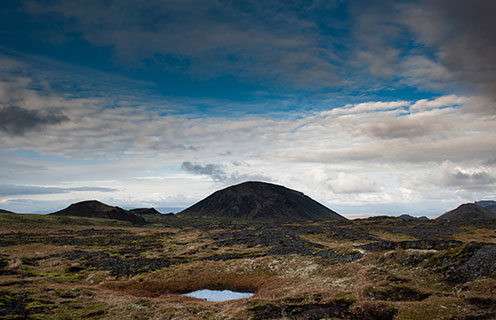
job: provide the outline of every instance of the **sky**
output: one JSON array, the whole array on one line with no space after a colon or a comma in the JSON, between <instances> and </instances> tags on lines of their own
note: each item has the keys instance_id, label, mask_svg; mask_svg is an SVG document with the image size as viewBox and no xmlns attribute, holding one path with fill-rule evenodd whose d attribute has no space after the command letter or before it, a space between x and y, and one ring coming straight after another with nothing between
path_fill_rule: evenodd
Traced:
<instances>
[{"instance_id":1,"label":"sky","mask_svg":"<svg viewBox=\"0 0 496 320\"><path fill-rule=\"evenodd\" d=\"M182 210L219 189L249 180L277 183L302 192L347 217L408 214L434 217L465 202L496 198L496 19L496 2L492 0L421 0L415 1L331 0L327 1L129 0L3 0L0 9L0 208L18 212L46 213L59 210L75 202L93 199L125 208L154 207L163 212Z\"/></svg>"}]
</instances>

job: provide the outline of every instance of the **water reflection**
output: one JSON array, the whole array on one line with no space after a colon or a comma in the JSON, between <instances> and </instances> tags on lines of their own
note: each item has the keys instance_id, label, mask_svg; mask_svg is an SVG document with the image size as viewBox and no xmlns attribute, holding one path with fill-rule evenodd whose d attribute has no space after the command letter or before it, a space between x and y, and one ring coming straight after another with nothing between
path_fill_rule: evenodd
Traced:
<instances>
[{"instance_id":1,"label":"water reflection","mask_svg":"<svg viewBox=\"0 0 496 320\"><path fill-rule=\"evenodd\" d=\"M224 301L238 299L248 298L252 297L255 293L237 292L229 290L215 290L203 289L192 292L184 294L182 295L185 296L192 297L208 301Z\"/></svg>"}]
</instances>

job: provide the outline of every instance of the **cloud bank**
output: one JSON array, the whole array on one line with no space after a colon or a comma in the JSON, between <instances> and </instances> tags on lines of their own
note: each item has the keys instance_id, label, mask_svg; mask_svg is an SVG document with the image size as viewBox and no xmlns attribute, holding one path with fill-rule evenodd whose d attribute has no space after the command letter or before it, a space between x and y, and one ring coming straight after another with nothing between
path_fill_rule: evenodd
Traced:
<instances>
[{"instance_id":1,"label":"cloud bank","mask_svg":"<svg viewBox=\"0 0 496 320\"><path fill-rule=\"evenodd\" d=\"M299 117L266 118L262 115L247 115L234 118L211 116L163 115L145 105L131 107L106 108L106 99L56 96L31 90L28 83L17 88L25 93L23 102L36 114L54 105L71 120L44 127L43 135L28 130L22 135L0 135L4 158L2 175L6 185L32 185L33 172L47 185L37 184L42 188L4 189L3 198L8 201L46 194L58 195L59 202L79 189L64 189L68 179L84 185L105 185L116 191L106 192L108 201L143 202L171 207L186 206L221 187L247 180L273 181L304 192L331 207L362 208L367 204L371 206L409 204L417 213L428 214L426 206L435 202L445 203L446 208L463 201L494 197L495 158L496 142L494 136L495 118L483 112L491 100L485 97L449 95L411 101L373 101L333 106L324 111L306 113ZM35 154L30 158L15 156L20 149ZM180 202L168 203L170 193L180 196ZM53 155L70 160L52 160Z\"/></svg>"},{"instance_id":2,"label":"cloud bank","mask_svg":"<svg viewBox=\"0 0 496 320\"><path fill-rule=\"evenodd\" d=\"M238 172L234 172L230 173L226 171L222 165L216 164L210 164L202 165L198 163L193 163L186 161L181 164L181 168L187 172L197 175L205 175L211 178L215 181L223 183L225 185L229 185L238 183L246 181L271 181L271 178L264 175L258 174L241 174Z\"/></svg>"},{"instance_id":3,"label":"cloud bank","mask_svg":"<svg viewBox=\"0 0 496 320\"><path fill-rule=\"evenodd\" d=\"M22 195L33 195L54 194L67 193L77 191L86 191L109 192L113 192L118 190L112 188L98 187L89 187L85 186L81 187L68 187L64 188L60 187L47 187L37 186L15 185L6 185L2 184L0 187L0 197L4 197Z\"/></svg>"},{"instance_id":4,"label":"cloud bank","mask_svg":"<svg viewBox=\"0 0 496 320\"><path fill-rule=\"evenodd\" d=\"M8 106L0 109L0 132L2 132L11 135L23 135L28 131L37 131L46 126L53 125L70 120L61 111L48 109L42 110L30 110L16 106Z\"/></svg>"}]
</instances>

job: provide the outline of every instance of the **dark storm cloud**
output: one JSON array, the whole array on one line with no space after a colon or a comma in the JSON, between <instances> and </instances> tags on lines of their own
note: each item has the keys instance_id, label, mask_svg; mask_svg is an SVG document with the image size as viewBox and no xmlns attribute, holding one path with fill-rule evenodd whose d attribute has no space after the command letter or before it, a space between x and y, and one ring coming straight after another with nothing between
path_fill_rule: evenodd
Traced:
<instances>
[{"instance_id":1,"label":"dark storm cloud","mask_svg":"<svg viewBox=\"0 0 496 320\"><path fill-rule=\"evenodd\" d=\"M475 188L486 188L490 186L494 186L496 183L496 177L492 176L489 172L481 170L472 172L464 172L458 169L447 170L445 169L442 174L442 178L441 181L444 186L450 187L454 187Z\"/></svg>"},{"instance_id":2,"label":"dark storm cloud","mask_svg":"<svg viewBox=\"0 0 496 320\"><path fill-rule=\"evenodd\" d=\"M26 195L56 194L64 193L68 193L74 191L89 191L106 192L110 192L117 191L116 189L100 187L76 187L72 188L52 187L33 186L21 185L0 185L0 196Z\"/></svg>"},{"instance_id":3,"label":"dark storm cloud","mask_svg":"<svg viewBox=\"0 0 496 320\"><path fill-rule=\"evenodd\" d=\"M56 110L31 110L16 106L8 106L0 109L0 131L7 134L15 136L24 135L26 132L40 129L46 126L61 123L70 119L60 111Z\"/></svg>"},{"instance_id":4,"label":"dark storm cloud","mask_svg":"<svg viewBox=\"0 0 496 320\"><path fill-rule=\"evenodd\" d=\"M439 0L435 1L422 0L420 6L416 4L405 7L401 16L405 20L421 42L436 50L435 54L440 63L453 73L457 80L461 83L476 89L485 94L496 98L496 39L495 35L496 27L496 20L494 16L496 9L496 1L490 0ZM496 111L494 106L487 106L488 110Z\"/></svg>"},{"instance_id":5,"label":"dark storm cloud","mask_svg":"<svg viewBox=\"0 0 496 320\"><path fill-rule=\"evenodd\" d=\"M366 83L370 76L375 77L373 84L368 83L376 88L406 85L426 90L444 90L450 92L461 89L471 94L479 94L496 99L496 38L494 34L496 27L494 16L496 9L496 1L490 0L423 0L417 1L368 0L349 2L349 9L356 22L352 27L353 37L350 49L352 63L360 68L354 79ZM494 102L477 110L495 113L496 107ZM399 80L395 83L391 83L395 79Z\"/></svg>"},{"instance_id":6,"label":"dark storm cloud","mask_svg":"<svg viewBox=\"0 0 496 320\"><path fill-rule=\"evenodd\" d=\"M382 139L393 139L404 138L411 139L428 136L433 136L448 130L451 128L451 123L438 116L432 115L410 115L408 116L391 118L365 124L359 126L360 132L369 135Z\"/></svg>"},{"instance_id":7,"label":"dark storm cloud","mask_svg":"<svg viewBox=\"0 0 496 320\"><path fill-rule=\"evenodd\" d=\"M255 180L272 181L269 177L263 175L257 174L241 174L237 172L233 173L230 173L224 170L223 166L215 164L210 164L202 165L197 163L193 163L186 161L182 163L181 167L183 170L193 174L200 175L205 175L211 177L215 181L230 184L251 180Z\"/></svg>"},{"instance_id":8,"label":"dark storm cloud","mask_svg":"<svg viewBox=\"0 0 496 320\"><path fill-rule=\"evenodd\" d=\"M206 175L217 181L224 181L228 174L224 171L220 165L213 164L209 164L203 165L196 163L192 163L188 161L182 162L181 168L186 171L193 174L202 175Z\"/></svg>"}]
</instances>

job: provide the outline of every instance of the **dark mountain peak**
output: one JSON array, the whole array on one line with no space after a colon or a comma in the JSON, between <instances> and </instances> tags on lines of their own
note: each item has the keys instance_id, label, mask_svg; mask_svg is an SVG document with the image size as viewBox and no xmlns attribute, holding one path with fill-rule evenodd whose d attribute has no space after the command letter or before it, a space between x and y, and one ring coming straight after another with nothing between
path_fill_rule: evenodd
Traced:
<instances>
[{"instance_id":1,"label":"dark mountain peak","mask_svg":"<svg viewBox=\"0 0 496 320\"><path fill-rule=\"evenodd\" d=\"M283 190L283 189L292 191L292 192L300 194L304 194L302 192L284 187L285 186L259 181L248 181L235 185L231 186L221 190L219 191L226 190L249 190L253 191L270 190Z\"/></svg>"},{"instance_id":2,"label":"dark mountain peak","mask_svg":"<svg viewBox=\"0 0 496 320\"><path fill-rule=\"evenodd\" d=\"M282 186L269 183L253 181L249 181L237 185L231 186L215 192L211 195L192 206L179 213L178 216L203 217L213 217L252 219L286 220L311 220L326 219L345 220L347 219L300 192Z\"/></svg>"},{"instance_id":3,"label":"dark mountain peak","mask_svg":"<svg viewBox=\"0 0 496 320\"><path fill-rule=\"evenodd\" d=\"M435 219L440 220L454 220L475 219L492 219L496 218L496 214L489 210L474 203L466 203L461 205L455 209L447 212Z\"/></svg>"},{"instance_id":4,"label":"dark mountain peak","mask_svg":"<svg viewBox=\"0 0 496 320\"><path fill-rule=\"evenodd\" d=\"M1 209L0 208L0 213L14 213L12 212L7 210Z\"/></svg>"},{"instance_id":5,"label":"dark mountain peak","mask_svg":"<svg viewBox=\"0 0 496 320\"><path fill-rule=\"evenodd\" d=\"M120 220L127 221L134 223L143 223L146 221L142 218L128 211L116 206L110 206L99 201L95 200L90 200L88 201L84 201L72 204L68 207L62 210L52 213L53 215L64 216L76 216L81 217L100 218L104 218Z\"/></svg>"},{"instance_id":6,"label":"dark mountain peak","mask_svg":"<svg viewBox=\"0 0 496 320\"><path fill-rule=\"evenodd\" d=\"M103 203L97 200L86 200L88 201L83 201L76 203L72 204L67 208L72 208L80 210L92 210L100 212L106 212L111 211L117 209L121 209L120 207L112 206Z\"/></svg>"},{"instance_id":7,"label":"dark mountain peak","mask_svg":"<svg viewBox=\"0 0 496 320\"><path fill-rule=\"evenodd\" d=\"M161 213L154 208L153 207L151 208L140 208L130 209L129 212L140 215L160 215Z\"/></svg>"}]
</instances>

